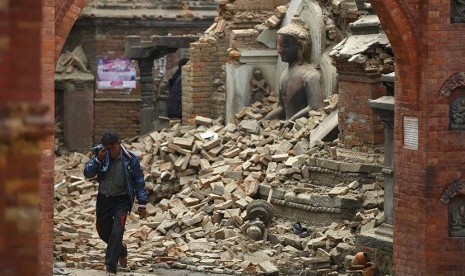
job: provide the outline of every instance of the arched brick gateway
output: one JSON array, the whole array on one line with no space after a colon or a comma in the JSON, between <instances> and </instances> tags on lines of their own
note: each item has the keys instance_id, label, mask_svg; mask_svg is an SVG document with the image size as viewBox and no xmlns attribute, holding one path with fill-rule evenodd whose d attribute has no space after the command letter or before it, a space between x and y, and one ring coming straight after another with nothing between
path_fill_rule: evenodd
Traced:
<instances>
[{"instance_id":1,"label":"arched brick gateway","mask_svg":"<svg viewBox=\"0 0 465 276\"><path fill-rule=\"evenodd\" d=\"M463 64L465 59L465 25L461 23L451 23L451 1L405 1L373 0L372 3L393 48L396 57L397 69L395 107L395 169L396 179L394 217L394 263L396 275L465 275L464 240L450 237L449 232L449 216L448 207L440 204L440 197L444 190L457 180L464 178L464 132L449 129L452 98L463 96L463 87L454 90L449 98L440 95L440 89L452 74L465 71ZM412 130L417 141L408 141ZM407 122L416 122L413 127Z\"/></svg>"},{"instance_id":2,"label":"arched brick gateway","mask_svg":"<svg viewBox=\"0 0 465 276\"><path fill-rule=\"evenodd\" d=\"M84 7L85 7L89 0L56 0L55 10L56 44L55 56L57 60L58 59L66 39L70 32L75 22L79 16Z\"/></svg>"},{"instance_id":3,"label":"arched brick gateway","mask_svg":"<svg viewBox=\"0 0 465 276\"><path fill-rule=\"evenodd\" d=\"M391 42L397 60L395 144L396 181L394 225L394 258L396 275L465 275L465 242L463 238L450 238L448 234L448 208L440 203L440 197L450 184L465 177L463 154L465 150L465 131L449 130L449 107L453 97L459 97L464 91L462 86L452 91L452 97L441 97L439 90L447 79L456 72L465 72L465 23L450 23L451 0L426 1L372 0L373 5ZM36 123L52 117L54 91L53 87L54 65L66 38L87 0L58 0L52 1L23 0L18 1L0 1L0 126L1 153L0 158L0 212L3 216L0 228L0 270L3 275L51 275L52 263L53 209L53 137L41 138L48 133ZM19 122L20 132L5 127L6 122ZM26 213L33 217L28 217L31 224L21 224L17 222ZM50 107L47 114L43 115L38 102ZM406 128L413 133L414 141L406 140ZM40 209L40 223L34 215ZM417 127L405 123L417 122ZM31 226L40 225L40 231ZM27 151L18 150L27 146Z\"/></svg>"}]
</instances>

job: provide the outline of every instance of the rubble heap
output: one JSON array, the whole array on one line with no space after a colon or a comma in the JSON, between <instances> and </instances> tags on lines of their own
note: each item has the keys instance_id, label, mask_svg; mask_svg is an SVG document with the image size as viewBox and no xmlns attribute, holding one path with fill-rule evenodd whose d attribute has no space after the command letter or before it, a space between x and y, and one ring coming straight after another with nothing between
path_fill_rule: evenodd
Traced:
<instances>
[{"instance_id":1,"label":"rubble heap","mask_svg":"<svg viewBox=\"0 0 465 276\"><path fill-rule=\"evenodd\" d=\"M125 146L139 156L144 170L150 202L147 206L149 216L143 221L134 214L129 215L125 237L129 251L130 269L147 272L156 267L177 268L230 274L244 275L311 272L320 274L337 275L346 270L355 252L355 234L377 227L383 220L382 210L383 196L382 183L373 173L372 178L360 178L360 172L350 173L356 180L337 182L346 177L333 178L331 183L318 182L310 176L326 165L329 175L351 164L360 169L362 165L349 159L349 154L337 150L337 141L320 142L313 148L309 147L309 133L331 110L312 111L309 118L303 118L290 125L285 122L260 120L265 105L256 103L237 114L238 124L222 125L220 121L197 116L195 126L184 126L177 124L168 129L123 141ZM56 159L55 228L55 258L69 267L102 268L105 244L99 239L94 228L95 199L98 185L95 179L85 180L82 175L83 166L89 157L79 153L72 153ZM274 190L271 202L276 206L281 202L299 202L289 207L302 208L307 215L312 210L320 214L343 209L344 202L355 208L348 219L335 219L331 217L323 223L312 223L301 220L309 230L309 237L302 237L292 231L292 216L277 216L268 226L266 239L255 241L244 234L241 227L246 223L246 207L263 193L267 195L270 189Z\"/></svg>"}]
</instances>

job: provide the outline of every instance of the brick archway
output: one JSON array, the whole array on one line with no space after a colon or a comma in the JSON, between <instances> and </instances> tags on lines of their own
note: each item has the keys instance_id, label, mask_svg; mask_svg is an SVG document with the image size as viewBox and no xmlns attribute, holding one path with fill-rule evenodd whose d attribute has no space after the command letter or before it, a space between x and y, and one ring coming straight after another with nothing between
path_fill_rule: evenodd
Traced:
<instances>
[{"instance_id":1,"label":"brick archway","mask_svg":"<svg viewBox=\"0 0 465 276\"><path fill-rule=\"evenodd\" d=\"M406 3L402 0L393 1L389 0L372 0L371 2L392 47L396 60L396 74L397 78L396 87L397 91L401 90L405 93L407 93L416 100L418 89L418 77L419 71L417 67L419 63L418 42L419 32L412 22L413 16L408 9ZM399 102L396 104L401 104L411 105L415 103ZM396 102L400 99L396 97Z\"/></svg>"},{"instance_id":2,"label":"brick archway","mask_svg":"<svg viewBox=\"0 0 465 276\"><path fill-rule=\"evenodd\" d=\"M384 30L392 46L396 59L396 69L397 73L396 90L407 95L409 99L414 99L414 101L403 101L400 97L396 98L396 106L403 107L416 106L418 97L418 81L420 72L417 67L419 63L418 44L418 31L412 23L413 16L411 15L404 0L391 1L393 0L372 0L371 2L382 24ZM55 7L55 62L59 56L67 38L71 30L79 15L89 0L56 0ZM401 259L395 263L402 262L404 253L395 252L394 258ZM48 90L50 94L45 97L51 99L50 106L53 106L53 90ZM47 275L51 267L47 265L42 271L41 275ZM401 119L400 112L396 112L397 124ZM47 253L42 256L52 256L52 249ZM397 154L396 159L402 159L402 154ZM395 250L404 248L395 246ZM42 265L50 261L43 260ZM401 139L398 134L395 139ZM53 211L53 199L51 202Z\"/></svg>"},{"instance_id":3,"label":"brick archway","mask_svg":"<svg viewBox=\"0 0 465 276\"><path fill-rule=\"evenodd\" d=\"M432 275L427 269L425 264L427 260L424 254L425 248L418 245L425 244L425 237L422 232L417 233L415 228L410 228L412 222L408 220L413 216L418 216L420 222L426 224L426 218L417 199L415 203L419 211L416 215L414 208L405 208L415 195L405 195L405 187L412 183L412 177L421 183L417 175L410 173L403 162L412 153L402 147L403 138L402 127L404 115L418 115L421 109L420 102L420 88L421 71L419 67L420 54L420 31L414 23L420 14L412 14L410 9L419 3L407 3L403 0L370 0L372 5L391 44L396 61L395 104L395 132L394 136L395 168L394 214L393 261L393 273L400 275Z\"/></svg>"},{"instance_id":4,"label":"brick archway","mask_svg":"<svg viewBox=\"0 0 465 276\"><path fill-rule=\"evenodd\" d=\"M444 275L450 272L465 273L462 256L464 249L446 238L441 238L446 230L444 226L445 209L440 206L439 199L444 186L458 178L462 178L465 174L461 168L463 162L457 157L452 158L438 154L443 150L459 155L465 153L465 147L462 142L465 136L459 133L447 133L441 121L448 110L444 100L436 95L443 82L454 72L464 71L462 66L464 59L459 51L465 39L463 24L452 25L443 18L448 18L450 11L450 0L442 0L424 3L418 0L409 1L399 0L371 0L372 4L392 45L397 64L395 117L395 146L396 178L394 232L394 254L395 272L399 275ZM50 64L50 60L56 61L67 37L75 22L88 0L58 0L54 1L42 1L42 33L46 34L40 44L42 51L40 68L42 99L38 101L36 95L29 98L31 102L46 102L53 110L53 73L54 63ZM53 188L47 180L53 179L53 141L48 140L44 145L42 157L45 161L40 169L41 179L42 217L49 219L53 212ZM41 254L37 264L40 268L40 275L50 275L51 267L53 223L41 227ZM415 116L418 120L419 150L404 149L403 144L403 115ZM455 37L447 44L447 31L454 31ZM0 233L0 249L4 238L6 233ZM433 42L428 40L429 34L438 40ZM438 60L437 56L446 58L446 62ZM22 61L27 62L27 57L18 57ZM447 254L439 255L444 250ZM8 68L13 71L17 68ZM2 168L0 161L0 173Z\"/></svg>"},{"instance_id":5,"label":"brick archway","mask_svg":"<svg viewBox=\"0 0 465 276\"><path fill-rule=\"evenodd\" d=\"M85 7L90 0L56 0L55 9L55 32L56 42L55 59L57 60L60 54L64 44L74 24L75 23L84 7Z\"/></svg>"}]
</instances>

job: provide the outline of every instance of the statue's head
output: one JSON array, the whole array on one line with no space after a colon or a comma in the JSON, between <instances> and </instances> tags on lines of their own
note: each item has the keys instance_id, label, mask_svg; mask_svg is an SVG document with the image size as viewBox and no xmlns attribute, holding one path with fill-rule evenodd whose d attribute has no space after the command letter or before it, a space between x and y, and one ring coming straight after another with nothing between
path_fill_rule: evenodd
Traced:
<instances>
[{"instance_id":1,"label":"statue's head","mask_svg":"<svg viewBox=\"0 0 465 276\"><path fill-rule=\"evenodd\" d=\"M291 20L291 23L284 27L278 30L278 51L283 61L288 63L297 62L301 65L307 57L311 48L311 35L304 22L300 18L296 17Z\"/></svg>"},{"instance_id":2,"label":"statue's head","mask_svg":"<svg viewBox=\"0 0 465 276\"><path fill-rule=\"evenodd\" d=\"M259 68L255 68L253 71L253 75L255 79L259 80L263 79L263 75L260 69Z\"/></svg>"}]
</instances>

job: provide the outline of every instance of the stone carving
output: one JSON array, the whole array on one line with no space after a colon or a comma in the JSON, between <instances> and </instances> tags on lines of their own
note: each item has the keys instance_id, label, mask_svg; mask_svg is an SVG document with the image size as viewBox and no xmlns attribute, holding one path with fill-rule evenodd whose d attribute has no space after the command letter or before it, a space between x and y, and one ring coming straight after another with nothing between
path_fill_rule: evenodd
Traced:
<instances>
[{"instance_id":1,"label":"stone carving","mask_svg":"<svg viewBox=\"0 0 465 276\"><path fill-rule=\"evenodd\" d=\"M465 87L465 72L459 72L454 74L450 77L446 81L442 86L440 90L440 94L445 97L449 97L453 90L454 90L459 87Z\"/></svg>"},{"instance_id":2,"label":"stone carving","mask_svg":"<svg viewBox=\"0 0 465 276\"><path fill-rule=\"evenodd\" d=\"M310 60L309 55L311 52L311 35L304 23L299 17L294 17L290 24L278 30L278 52L282 60L288 63L288 67L282 74L279 83L279 106L273 111L268 114L265 119L285 119L293 121L299 118L307 115L310 110L318 109L323 106L323 94L320 82L320 73L313 64L310 64L306 61Z\"/></svg>"},{"instance_id":3,"label":"stone carving","mask_svg":"<svg viewBox=\"0 0 465 276\"><path fill-rule=\"evenodd\" d=\"M465 179L461 179L454 182L446 188L441 196L440 201L441 205L449 205L448 210L449 222L448 224L449 236L454 237L465 237Z\"/></svg>"},{"instance_id":4,"label":"stone carving","mask_svg":"<svg viewBox=\"0 0 465 276\"><path fill-rule=\"evenodd\" d=\"M253 75L250 84L252 88L251 95L251 100L250 104L252 104L257 101L261 102L264 98L270 95L270 89L268 81L263 77L263 74L259 68L255 68L253 71Z\"/></svg>"},{"instance_id":5,"label":"stone carving","mask_svg":"<svg viewBox=\"0 0 465 276\"><path fill-rule=\"evenodd\" d=\"M452 0L451 7L452 7L451 14L451 19L452 23L461 23L465 22L465 0Z\"/></svg>"},{"instance_id":6,"label":"stone carving","mask_svg":"<svg viewBox=\"0 0 465 276\"><path fill-rule=\"evenodd\" d=\"M458 195L465 195L465 180L461 179L456 181L450 185L446 188L441 196L440 201L441 204L445 205L449 204L451 198L452 198Z\"/></svg>"},{"instance_id":7,"label":"stone carving","mask_svg":"<svg viewBox=\"0 0 465 276\"><path fill-rule=\"evenodd\" d=\"M451 104L450 109L450 129L453 130L465 130L465 97L459 97Z\"/></svg>"},{"instance_id":8,"label":"stone carving","mask_svg":"<svg viewBox=\"0 0 465 276\"><path fill-rule=\"evenodd\" d=\"M449 209L449 235L452 237L465 237L465 201L461 198L459 202L456 203L458 204L451 205Z\"/></svg>"}]
</instances>

